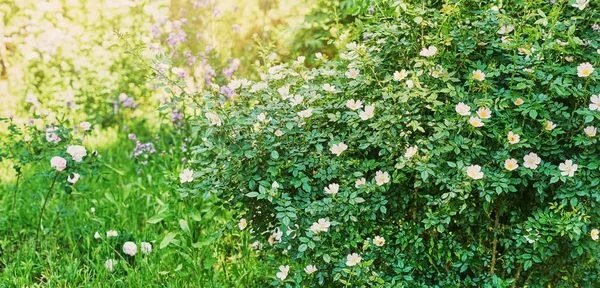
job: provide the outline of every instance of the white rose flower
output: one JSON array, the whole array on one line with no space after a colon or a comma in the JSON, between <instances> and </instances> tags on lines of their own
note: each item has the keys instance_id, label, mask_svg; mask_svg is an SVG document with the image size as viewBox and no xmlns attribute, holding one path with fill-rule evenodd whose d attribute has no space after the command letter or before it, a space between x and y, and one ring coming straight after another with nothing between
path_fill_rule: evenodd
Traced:
<instances>
[{"instance_id":1,"label":"white rose flower","mask_svg":"<svg viewBox=\"0 0 600 288\"><path fill-rule=\"evenodd\" d=\"M329 186L324 188L326 194L330 194L334 195L338 193L339 191L339 184L335 183L332 183L328 185Z\"/></svg>"},{"instance_id":2,"label":"white rose flower","mask_svg":"<svg viewBox=\"0 0 600 288\"><path fill-rule=\"evenodd\" d=\"M349 254L347 257L346 265L349 266L354 266L361 262L362 258L356 253L351 253L353 254Z\"/></svg>"},{"instance_id":3,"label":"white rose flower","mask_svg":"<svg viewBox=\"0 0 600 288\"><path fill-rule=\"evenodd\" d=\"M381 186L389 182L390 180L390 178L388 172L377 171L375 176L376 184L379 186Z\"/></svg>"},{"instance_id":4,"label":"white rose flower","mask_svg":"<svg viewBox=\"0 0 600 288\"><path fill-rule=\"evenodd\" d=\"M559 168L561 171L561 175L564 176L572 177L574 176L574 172L576 172L578 168L578 166L577 164L573 164L572 160L567 160L563 163L559 164Z\"/></svg>"},{"instance_id":5,"label":"white rose flower","mask_svg":"<svg viewBox=\"0 0 600 288\"><path fill-rule=\"evenodd\" d=\"M67 148L66 153L70 155L75 162L81 162L83 157L85 157L87 154L85 147L78 145L69 145Z\"/></svg>"},{"instance_id":6,"label":"white rose flower","mask_svg":"<svg viewBox=\"0 0 600 288\"><path fill-rule=\"evenodd\" d=\"M89 131L91 128L91 123L90 123L86 121L82 122L79 125L80 128L85 131Z\"/></svg>"},{"instance_id":7,"label":"white rose flower","mask_svg":"<svg viewBox=\"0 0 600 288\"><path fill-rule=\"evenodd\" d=\"M289 265L285 265L287 266L281 266L279 267L280 273L279 271L276 275L276 277L282 281L286 279L288 275L289 271Z\"/></svg>"},{"instance_id":8,"label":"white rose flower","mask_svg":"<svg viewBox=\"0 0 600 288\"><path fill-rule=\"evenodd\" d=\"M477 165L472 165L467 168L467 175L471 178L477 180L482 179L484 175L482 171L481 173L481 166Z\"/></svg>"},{"instance_id":9,"label":"white rose flower","mask_svg":"<svg viewBox=\"0 0 600 288\"><path fill-rule=\"evenodd\" d=\"M64 171L62 170L66 169L67 163L65 159L59 156L55 156L51 158L50 163L51 167L56 169L58 171Z\"/></svg>"},{"instance_id":10,"label":"white rose flower","mask_svg":"<svg viewBox=\"0 0 600 288\"><path fill-rule=\"evenodd\" d=\"M462 102L460 102L455 106L455 110L459 115L463 116L467 116L470 115L470 107Z\"/></svg>"},{"instance_id":11,"label":"white rose flower","mask_svg":"<svg viewBox=\"0 0 600 288\"><path fill-rule=\"evenodd\" d=\"M186 168L180 173L179 178L180 176L180 181L181 183L192 182L194 179L193 174L195 173L191 170Z\"/></svg>"}]
</instances>

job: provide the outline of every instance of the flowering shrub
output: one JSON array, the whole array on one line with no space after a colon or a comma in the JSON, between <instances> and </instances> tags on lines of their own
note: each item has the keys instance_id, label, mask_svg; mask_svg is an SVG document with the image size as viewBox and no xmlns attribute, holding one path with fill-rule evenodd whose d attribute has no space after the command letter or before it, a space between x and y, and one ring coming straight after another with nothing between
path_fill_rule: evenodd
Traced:
<instances>
[{"instance_id":1,"label":"flowering shrub","mask_svg":"<svg viewBox=\"0 0 600 288\"><path fill-rule=\"evenodd\" d=\"M597 246L600 196L594 187L599 183L596 130L600 88L598 84L598 5L592 1L513 1L510 6L474 1L441 4L418 1L380 1L372 8L369 1L360 1L364 13L336 42L341 54L331 62L317 54L318 68L306 68L304 56L291 63L263 66L264 77L258 82L240 79L229 86L240 96L232 100L217 92L196 95L203 98L191 130L202 139L191 148L195 156L182 178L181 191L198 196L208 191L218 194L224 206L244 204L243 227L252 231L252 238L274 253L271 284L373 286L386 284L409 287L442 286L512 287L547 285L574 286L598 282Z\"/></svg>"},{"instance_id":2,"label":"flowering shrub","mask_svg":"<svg viewBox=\"0 0 600 288\"><path fill-rule=\"evenodd\" d=\"M102 173L100 158L96 152L89 152L82 144L85 136L91 132L91 123L83 122L71 128L65 125L68 123L51 123L40 130L39 125L42 119L36 116L24 125L20 125L9 119L0 118L0 125L8 126L8 134L3 136L6 140L0 148L0 160L8 161L16 173L17 180L15 186L11 188L12 198L11 217L13 217L17 198L28 191L19 191L19 181L28 182L31 178L38 177L48 182L47 191L40 211L37 225L38 235L41 227L45 208L53 190L61 190L68 194L77 191L85 191L89 188L85 185L77 184L81 179L98 177ZM22 172L27 168L29 168L33 165L39 165L42 169L32 176Z\"/></svg>"}]
</instances>

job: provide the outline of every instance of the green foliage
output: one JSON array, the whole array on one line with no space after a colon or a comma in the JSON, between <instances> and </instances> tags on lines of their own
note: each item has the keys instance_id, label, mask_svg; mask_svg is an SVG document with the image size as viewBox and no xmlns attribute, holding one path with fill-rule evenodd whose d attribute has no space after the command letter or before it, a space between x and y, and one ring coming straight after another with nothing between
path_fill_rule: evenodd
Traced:
<instances>
[{"instance_id":1,"label":"green foliage","mask_svg":"<svg viewBox=\"0 0 600 288\"><path fill-rule=\"evenodd\" d=\"M599 33L591 27L597 23L597 3L589 2L583 11L573 6L574 1L557 1L554 5L539 1L514 1L509 5L479 1L376 1L373 12L356 9L358 17L336 41L341 56L331 61L317 58L317 68L306 68L303 56L292 63L261 66L264 78L258 83L241 80L229 84L240 96L231 101L217 94L200 94L204 101L191 125L202 141L192 148L194 181L181 190L192 195L214 192L225 206L242 204L253 237L275 255L272 260L272 285L327 286L459 287L583 286L598 282L600 267L595 260L598 249L592 229L598 228L598 152L594 126L600 118L597 112L598 72L586 73L584 62L598 68ZM309 276L302 269L311 264L319 269ZM356 265L350 265L353 252L363 259ZM356 108L348 100L362 101ZM376 241L377 236L385 238L384 245Z\"/></svg>"}]
</instances>

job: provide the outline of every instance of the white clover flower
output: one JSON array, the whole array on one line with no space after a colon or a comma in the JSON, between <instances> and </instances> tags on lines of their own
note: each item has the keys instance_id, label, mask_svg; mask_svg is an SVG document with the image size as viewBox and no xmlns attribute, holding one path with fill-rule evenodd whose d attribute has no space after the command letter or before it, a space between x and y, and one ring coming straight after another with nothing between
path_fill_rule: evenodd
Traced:
<instances>
[{"instance_id":1,"label":"white clover flower","mask_svg":"<svg viewBox=\"0 0 600 288\"><path fill-rule=\"evenodd\" d=\"M275 136L279 137L283 135L283 132L280 130L276 130L274 133Z\"/></svg>"},{"instance_id":2,"label":"white clover flower","mask_svg":"<svg viewBox=\"0 0 600 288\"><path fill-rule=\"evenodd\" d=\"M223 123L222 122L220 118L216 113L212 112L206 112L205 115L205 117L209 120L210 124L210 126L222 126Z\"/></svg>"},{"instance_id":3,"label":"white clover flower","mask_svg":"<svg viewBox=\"0 0 600 288\"><path fill-rule=\"evenodd\" d=\"M362 258L356 253L352 253L352 254L347 255L347 259L346 264L348 266L354 266L361 262Z\"/></svg>"},{"instance_id":4,"label":"white clover flower","mask_svg":"<svg viewBox=\"0 0 600 288\"><path fill-rule=\"evenodd\" d=\"M245 218L241 218L243 219L240 219L238 226L240 230L244 230L247 226L247 222Z\"/></svg>"},{"instance_id":5,"label":"white clover flower","mask_svg":"<svg viewBox=\"0 0 600 288\"><path fill-rule=\"evenodd\" d=\"M355 188L359 188L361 186L366 185L366 178L360 178L362 179L357 179L355 182Z\"/></svg>"},{"instance_id":6,"label":"white clover flower","mask_svg":"<svg viewBox=\"0 0 600 288\"><path fill-rule=\"evenodd\" d=\"M307 265L304 269L305 273L309 275L317 271L318 269L317 270L316 266L312 265Z\"/></svg>"},{"instance_id":7,"label":"white clover flower","mask_svg":"<svg viewBox=\"0 0 600 288\"><path fill-rule=\"evenodd\" d=\"M576 2L570 5L573 7L577 8L582 11L583 11L589 2L589 0L576 0Z\"/></svg>"},{"instance_id":8,"label":"white clover flower","mask_svg":"<svg viewBox=\"0 0 600 288\"><path fill-rule=\"evenodd\" d=\"M513 103L517 106L519 106L523 104L524 102L525 101L521 98L517 98Z\"/></svg>"},{"instance_id":9,"label":"white clover flower","mask_svg":"<svg viewBox=\"0 0 600 288\"><path fill-rule=\"evenodd\" d=\"M429 57L434 56L437 52L437 48L434 46L430 46L427 48L422 48L421 52L420 50L420 55L425 57Z\"/></svg>"},{"instance_id":10,"label":"white clover flower","mask_svg":"<svg viewBox=\"0 0 600 288\"><path fill-rule=\"evenodd\" d=\"M390 178L388 172L377 171L376 173L375 180L377 185L380 186L381 186L389 182L390 180Z\"/></svg>"},{"instance_id":11,"label":"white clover flower","mask_svg":"<svg viewBox=\"0 0 600 288\"><path fill-rule=\"evenodd\" d=\"M375 106L373 105L367 105L364 110L359 113L360 118L364 121L365 120L367 120L373 117L374 117L374 112Z\"/></svg>"},{"instance_id":12,"label":"white clover flower","mask_svg":"<svg viewBox=\"0 0 600 288\"><path fill-rule=\"evenodd\" d=\"M332 145L330 148L330 151L337 156L340 156L341 153L347 150L348 146L345 143L341 142L340 143Z\"/></svg>"},{"instance_id":13,"label":"white clover flower","mask_svg":"<svg viewBox=\"0 0 600 288\"><path fill-rule=\"evenodd\" d=\"M412 89L414 86L414 84L412 80L407 80L406 83L407 88Z\"/></svg>"},{"instance_id":14,"label":"white clover flower","mask_svg":"<svg viewBox=\"0 0 600 288\"><path fill-rule=\"evenodd\" d=\"M128 255L133 256L137 253L137 246L134 242L128 241L123 244L123 252Z\"/></svg>"},{"instance_id":15,"label":"white clover flower","mask_svg":"<svg viewBox=\"0 0 600 288\"><path fill-rule=\"evenodd\" d=\"M598 229L592 229L590 234L593 241L597 241L599 238L599 233L600 233Z\"/></svg>"},{"instance_id":16,"label":"white clover flower","mask_svg":"<svg viewBox=\"0 0 600 288\"><path fill-rule=\"evenodd\" d=\"M514 30L514 26L512 25L503 25L499 27L498 34L505 35L503 34L507 34L513 31Z\"/></svg>"},{"instance_id":17,"label":"white clover flower","mask_svg":"<svg viewBox=\"0 0 600 288\"><path fill-rule=\"evenodd\" d=\"M180 182L183 183L192 182L194 179L194 175L193 177L194 171L186 168L181 172L179 176L180 178Z\"/></svg>"},{"instance_id":18,"label":"white clover flower","mask_svg":"<svg viewBox=\"0 0 600 288\"><path fill-rule=\"evenodd\" d=\"M482 119L487 119L491 118L491 114L492 114L491 110L487 108L480 107L476 112L478 116Z\"/></svg>"},{"instance_id":19,"label":"white clover flower","mask_svg":"<svg viewBox=\"0 0 600 288\"><path fill-rule=\"evenodd\" d=\"M504 165L505 169L509 171L512 171L518 168L519 166L516 159L512 158L510 159L505 160Z\"/></svg>"},{"instance_id":20,"label":"white clover flower","mask_svg":"<svg viewBox=\"0 0 600 288\"><path fill-rule=\"evenodd\" d=\"M385 240L384 238L379 236L375 236L372 241L374 245L381 247L382 246L385 244Z\"/></svg>"},{"instance_id":21,"label":"white clover flower","mask_svg":"<svg viewBox=\"0 0 600 288\"><path fill-rule=\"evenodd\" d=\"M572 160L567 160L563 163L559 164L559 168L561 171L561 175L564 176L573 177L575 172L577 171L578 166L577 164L573 164Z\"/></svg>"},{"instance_id":22,"label":"white clover flower","mask_svg":"<svg viewBox=\"0 0 600 288\"><path fill-rule=\"evenodd\" d=\"M310 108L303 110L297 113L298 116L303 118L307 118L312 116L312 109Z\"/></svg>"},{"instance_id":23,"label":"white clover flower","mask_svg":"<svg viewBox=\"0 0 600 288\"><path fill-rule=\"evenodd\" d=\"M106 261L104 265L106 268L107 269L112 272L114 268L115 264L116 266L117 261L113 259L110 259L106 260Z\"/></svg>"},{"instance_id":24,"label":"white clover flower","mask_svg":"<svg viewBox=\"0 0 600 288\"><path fill-rule=\"evenodd\" d=\"M339 191L339 184L335 183L332 183L327 186L329 187L325 187L324 190L326 194L330 194L334 195L338 193Z\"/></svg>"},{"instance_id":25,"label":"white clover flower","mask_svg":"<svg viewBox=\"0 0 600 288\"><path fill-rule=\"evenodd\" d=\"M96 209L93 207L91 207L90 210L91 213L95 213Z\"/></svg>"},{"instance_id":26,"label":"white clover flower","mask_svg":"<svg viewBox=\"0 0 600 288\"><path fill-rule=\"evenodd\" d=\"M507 136L508 142L511 144L515 144L520 142L520 135L516 134L515 134L511 131L510 130Z\"/></svg>"},{"instance_id":27,"label":"white clover flower","mask_svg":"<svg viewBox=\"0 0 600 288\"><path fill-rule=\"evenodd\" d=\"M351 99L346 102L346 107L352 110L357 110L361 108L362 108L362 106L363 102L360 100L355 101L354 99Z\"/></svg>"},{"instance_id":28,"label":"white clover flower","mask_svg":"<svg viewBox=\"0 0 600 288\"><path fill-rule=\"evenodd\" d=\"M315 56L317 60L321 60L324 59L323 54L319 52L315 53Z\"/></svg>"},{"instance_id":29,"label":"white clover flower","mask_svg":"<svg viewBox=\"0 0 600 288\"><path fill-rule=\"evenodd\" d=\"M480 82L485 80L486 75L480 70L477 70L472 72L472 78Z\"/></svg>"},{"instance_id":30,"label":"white clover flower","mask_svg":"<svg viewBox=\"0 0 600 288\"><path fill-rule=\"evenodd\" d=\"M85 147L84 147L80 145L69 145L67 148L66 153L70 155L75 162L81 162L83 157L85 157L87 154Z\"/></svg>"},{"instance_id":31,"label":"white clover flower","mask_svg":"<svg viewBox=\"0 0 600 288\"><path fill-rule=\"evenodd\" d=\"M473 179L476 180L478 180L483 178L484 174L485 173L481 172L481 166L477 165L470 165L467 169L466 171L468 176Z\"/></svg>"},{"instance_id":32,"label":"white clover flower","mask_svg":"<svg viewBox=\"0 0 600 288\"><path fill-rule=\"evenodd\" d=\"M393 74L393 80L396 81L400 81L406 78L408 75L407 71L404 69L400 70L402 71L395 71Z\"/></svg>"},{"instance_id":33,"label":"white clover flower","mask_svg":"<svg viewBox=\"0 0 600 288\"><path fill-rule=\"evenodd\" d=\"M70 174L67 178L67 181L72 184L76 184L78 181L80 177L80 174L76 173L73 173L73 175L72 179Z\"/></svg>"},{"instance_id":34,"label":"white clover flower","mask_svg":"<svg viewBox=\"0 0 600 288\"><path fill-rule=\"evenodd\" d=\"M86 121L82 122L79 125L80 128L85 131L89 131L91 128L91 123Z\"/></svg>"},{"instance_id":35,"label":"white clover flower","mask_svg":"<svg viewBox=\"0 0 600 288\"><path fill-rule=\"evenodd\" d=\"M279 267L280 272L276 273L276 277L282 281L286 279L288 275L289 271L289 265L283 266L283 265Z\"/></svg>"},{"instance_id":36,"label":"white clover flower","mask_svg":"<svg viewBox=\"0 0 600 288\"><path fill-rule=\"evenodd\" d=\"M101 237L101 236L97 230L94 234L94 238L96 239L100 239Z\"/></svg>"},{"instance_id":37,"label":"white clover flower","mask_svg":"<svg viewBox=\"0 0 600 288\"><path fill-rule=\"evenodd\" d=\"M600 110L600 95L591 95L590 100L589 109L593 111L598 110Z\"/></svg>"},{"instance_id":38,"label":"white clover flower","mask_svg":"<svg viewBox=\"0 0 600 288\"><path fill-rule=\"evenodd\" d=\"M148 242L141 242L140 249L141 252L146 255L151 253L152 251L152 244Z\"/></svg>"},{"instance_id":39,"label":"white clover flower","mask_svg":"<svg viewBox=\"0 0 600 288\"><path fill-rule=\"evenodd\" d=\"M360 72L358 69L352 68L345 73L345 76L351 79L356 79Z\"/></svg>"},{"instance_id":40,"label":"white clover flower","mask_svg":"<svg viewBox=\"0 0 600 288\"><path fill-rule=\"evenodd\" d=\"M523 158L524 161L523 166L530 169L535 170L541 162L541 158L540 158L534 153L532 152L528 154Z\"/></svg>"},{"instance_id":41,"label":"white clover flower","mask_svg":"<svg viewBox=\"0 0 600 288\"><path fill-rule=\"evenodd\" d=\"M116 237L118 236L118 232L114 230L110 230L106 232L106 236L109 237Z\"/></svg>"},{"instance_id":42,"label":"white clover flower","mask_svg":"<svg viewBox=\"0 0 600 288\"><path fill-rule=\"evenodd\" d=\"M578 77L587 77L591 75L594 71L593 65L588 62L586 62L579 65L578 65L577 69L577 73Z\"/></svg>"},{"instance_id":43,"label":"white clover flower","mask_svg":"<svg viewBox=\"0 0 600 288\"><path fill-rule=\"evenodd\" d=\"M455 106L455 110L459 115L463 116L467 116L470 115L470 107L462 102L460 102Z\"/></svg>"},{"instance_id":44,"label":"white clover flower","mask_svg":"<svg viewBox=\"0 0 600 288\"><path fill-rule=\"evenodd\" d=\"M470 124L475 127L480 127L484 126L484 124L481 120L480 118L476 117L470 117L469 121L469 125Z\"/></svg>"},{"instance_id":45,"label":"white clover flower","mask_svg":"<svg viewBox=\"0 0 600 288\"><path fill-rule=\"evenodd\" d=\"M63 158L59 156L55 156L51 158L50 163L51 167L56 169L58 171L63 171L65 168L66 170L67 162L64 158Z\"/></svg>"},{"instance_id":46,"label":"white clover flower","mask_svg":"<svg viewBox=\"0 0 600 288\"><path fill-rule=\"evenodd\" d=\"M337 92L336 91L336 87L333 85L331 85L327 83L323 85L323 89L328 92L333 93Z\"/></svg>"},{"instance_id":47,"label":"white clover flower","mask_svg":"<svg viewBox=\"0 0 600 288\"><path fill-rule=\"evenodd\" d=\"M330 223L330 222L323 218L320 218L319 220L311 225L310 229L313 233L317 234L321 232L328 232L328 230L331 224Z\"/></svg>"},{"instance_id":48,"label":"white clover flower","mask_svg":"<svg viewBox=\"0 0 600 288\"><path fill-rule=\"evenodd\" d=\"M547 121L546 123L545 130L551 131L552 130L555 128L556 128L556 124L555 124L551 121Z\"/></svg>"},{"instance_id":49,"label":"white clover flower","mask_svg":"<svg viewBox=\"0 0 600 288\"><path fill-rule=\"evenodd\" d=\"M593 126L587 126L584 130L585 134L590 137L595 137L597 133L597 128Z\"/></svg>"},{"instance_id":50,"label":"white clover flower","mask_svg":"<svg viewBox=\"0 0 600 288\"><path fill-rule=\"evenodd\" d=\"M404 155L405 158L410 159L418 152L418 148L416 145L408 148L407 149Z\"/></svg>"}]
</instances>

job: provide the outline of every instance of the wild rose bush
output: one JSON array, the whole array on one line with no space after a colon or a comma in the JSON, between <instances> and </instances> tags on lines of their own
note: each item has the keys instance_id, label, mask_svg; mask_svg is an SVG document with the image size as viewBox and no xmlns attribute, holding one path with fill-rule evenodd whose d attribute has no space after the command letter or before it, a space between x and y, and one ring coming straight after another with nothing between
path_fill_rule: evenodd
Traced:
<instances>
[{"instance_id":1,"label":"wild rose bush","mask_svg":"<svg viewBox=\"0 0 600 288\"><path fill-rule=\"evenodd\" d=\"M46 204L56 191L62 191L70 196L74 192L86 192L90 188L85 184L81 184L80 180L85 183L101 177L103 169L101 159L96 151L88 151L83 143L85 137L94 130L90 122L82 122L73 126L67 122L47 122L37 114L25 124L21 124L10 119L0 118L0 125L7 127L7 134L3 135L5 140L0 147L0 162L6 161L16 173L16 182L8 191L12 192L10 196L12 200L11 213L8 218L9 223L13 221L15 209L19 198L33 198L35 194L19 186L19 184L31 182L36 178L46 182L45 194L39 215L37 227L32 222L31 226L38 229L36 239L39 234L41 227L49 228L43 225L42 221ZM35 174L25 172L37 165L38 169Z\"/></svg>"},{"instance_id":2,"label":"wild rose bush","mask_svg":"<svg viewBox=\"0 0 600 288\"><path fill-rule=\"evenodd\" d=\"M256 245L276 254L266 258L273 267L272 285L383 286L417 287L436 286L518 287L552 284L562 287L597 283L600 266L596 262L599 219L598 168L596 127L599 119L598 59L599 55L598 4L592 1L516 1L504 7L477 1L441 4L418 1L382 1L374 3L359 1L364 14L336 41L341 55L330 61L317 53L318 67L305 67L306 57L278 65L265 64L260 82L237 78L227 85L239 96L230 99L216 92L195 95L203 98L190 125L199 142L190 149L195 156L182 174L180 191L199 196L208 191L218 195L226 207L242 204L245 210L238 228L250 230Z\"/></svg>"}]
</instances>

